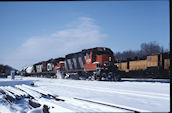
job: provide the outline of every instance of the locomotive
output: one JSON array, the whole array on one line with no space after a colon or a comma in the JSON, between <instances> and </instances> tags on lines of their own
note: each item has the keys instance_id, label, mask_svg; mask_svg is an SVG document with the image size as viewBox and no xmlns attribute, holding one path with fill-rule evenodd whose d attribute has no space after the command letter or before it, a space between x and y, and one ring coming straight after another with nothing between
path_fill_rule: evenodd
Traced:
<instances>
[{"instance_id":1,"label":"locomotive","mask_svg":"<svg viewBox=\"0 0 172 113\"><path fill-rule=\"evenodd\" d=\"M24 75L28 75L28 76L32 75L43 76L56 76L59 71L63 77L66 78L79 79L98 80L112 80L116 81L121 79L120 78L118 74L118 70L116 65L114 65L115 60L114 57L112 50L108 48L102 47L94 47L96 48L84 49L79 52L69 54L65 56L65 58L62 57L54 59L51 59L47 61L44 61L34 64L31 69L30 73L25 72L27 71L24 71L28 69L22 71L26 73Z\"/></svg>"},{"instance_id":2,"label":"locomotive","mask_svg":"<svg viewBox=\"0 0 172 113\"><path fill-rule=\"evenodd\" d=\"M64 67L64 58L62 57L61 57L54 59L50 59L47 61L45 61L39 62L31 66L23 68L21 71L21 75L24 76L43 76L50 77L54 77L56 73L59 68L63 69Z\"/></svg>"},{"instance_id":3,"label":"locomotive","mask_svg":"<svg viewBox=\"0 0 172 113\"><path fill-rule=\"evenodd\" d=\"M114 58L113 53L109 48L99 47L95 47L97 48L85 49L79 52L66 55L65 58L65 70L61 71L67 75L72 76L94 80L119 80L119 77L117 73L117 66L114 65Z\"/></svg>"}]
</instances>

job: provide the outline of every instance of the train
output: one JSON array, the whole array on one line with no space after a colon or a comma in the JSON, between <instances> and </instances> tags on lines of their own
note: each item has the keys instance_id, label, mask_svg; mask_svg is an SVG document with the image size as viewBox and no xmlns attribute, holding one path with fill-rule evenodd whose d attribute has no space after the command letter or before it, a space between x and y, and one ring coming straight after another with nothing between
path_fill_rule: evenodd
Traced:
<instances>
[{"instance_id":1,"label":"train","mask_svg":"<svg viewBox=\"0 0 172 113\"><path fill-rule=\"evenodd\" d=\"M53 77L57 78L60 75L62 79L63 78L79 79L96 80L107 80L118 81L122 78L169 78L170 66L170 61L169 52L157 54L148 55L141 58L134 59L130 58L124 61L116 61L112 50L108 48L104 47L94 47L96 48L84 49L75 53L71 53L64 56L66 57L61 57L53 59L49 59L49 60L36 63L29 67L25 68L21 71L21 75L26 76L38 76Z\"/></svg>"},{"instance_id":2,"label":"train","mask_svg":"<svg viewBox=\"0 0 172 113\"><path fill-rule=\"evenodd\" d=\"M122 77L133 78L169 78L170 68L170 57L169 52L165 52L167 53L164 53L148 55L144 57L141 58L143 59L134 59L128 58L127 60L123 61L116 61L115 64L118 68L118 70L122 73L120 74L124 76Z\"/></svg>"},{"instance_id":3,"label":"train","mask_svg":"<svg viewBox=\"0 0 172 113\"><path fill-rule=\"evenodd\" d=\"M62 76L62 78L80 79L95 80L99 80L97 81L103 80L118 81L120 80L120 76L118 73L118 69L116 65L114 65L115 61L113 52L110 48L102 47L94 47L96 48L84 49L75 53L68 54L64 57L62 57L54 59L50 59L47 61L45 61L39 62L30 67L25 68L21 71L21 75L26 76L41 76L52 77L56 77L60 75ZM57 76L57 73L61 73L59 74Z\"/></svg>"},{"instance_id":4,"label":"train","mask_svg":"<svg viewBox=\"0 0 172 113\"><path fill-rule=\"evenodd\" d=\"M64 70L64 62L65 58L61 57L53 59L52 58L47 61L42 61L32 65L33 66L24 67L21 71L20 75L23 76L39 76L54 77L56 74L57 70Z\"/></svg>"}]
</instances>

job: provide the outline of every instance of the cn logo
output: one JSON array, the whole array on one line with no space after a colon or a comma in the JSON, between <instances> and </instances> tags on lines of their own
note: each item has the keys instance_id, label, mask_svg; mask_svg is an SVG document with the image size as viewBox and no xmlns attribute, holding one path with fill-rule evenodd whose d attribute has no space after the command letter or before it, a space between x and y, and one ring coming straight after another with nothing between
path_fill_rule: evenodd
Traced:
<instances>
[{"instance_id":1,"label":"cn logo","mask_svg":"<svg viewBox=\"0 0 172 113\"><path fill-rule=\"evenodd\" d=\"M86 62L91 62L91 59L87 59Z\"/></svg>"}]
</instances>

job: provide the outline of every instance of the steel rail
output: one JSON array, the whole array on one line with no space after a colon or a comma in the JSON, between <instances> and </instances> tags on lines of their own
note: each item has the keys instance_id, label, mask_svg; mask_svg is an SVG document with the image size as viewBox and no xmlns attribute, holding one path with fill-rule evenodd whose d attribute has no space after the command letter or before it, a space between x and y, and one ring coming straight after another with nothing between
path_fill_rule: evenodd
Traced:
<instances>
[{"instance_id":1,"label":"steel rail","mask_svg":"<svg viewBox=\"0 0 172 113\"><path fill-rule=\"evenodd\" d=\"M94 101L81 98L75 98L73 99L84 101L93 103L103 105L117 108L125 110L131 111L135 113L141 113L141 111L134 110L132 109L126 108L119 106L107 104L106 103L96 102Z\"/></svg>"}]
</instances>

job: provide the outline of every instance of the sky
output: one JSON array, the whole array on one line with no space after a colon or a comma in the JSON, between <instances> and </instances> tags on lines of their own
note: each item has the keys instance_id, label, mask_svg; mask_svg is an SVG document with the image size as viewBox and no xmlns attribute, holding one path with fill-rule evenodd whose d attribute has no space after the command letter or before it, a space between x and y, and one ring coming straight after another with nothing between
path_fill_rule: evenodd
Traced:
<instances>
[{"instance_id":1,"label":"sky","mask_svg":"<svg viewBox=\"0 0 172 113\"><path fill-rule=\"evenodd\" d=\"M26 66L28 66L41 61L45 61L51 58L63 57L68 54L81 51L82 49L86 49L94 47L107 47L111 49L114 53L119 51L120 52L128 50L140 50L140 43L155 41L166 49L169 49L170 44L169 31L169 0L148 0L144 1L140 0L136 1L75 1L37 2L0 2L0 64L9 65L19 70Z\"/></svg>"}]
</instances>

